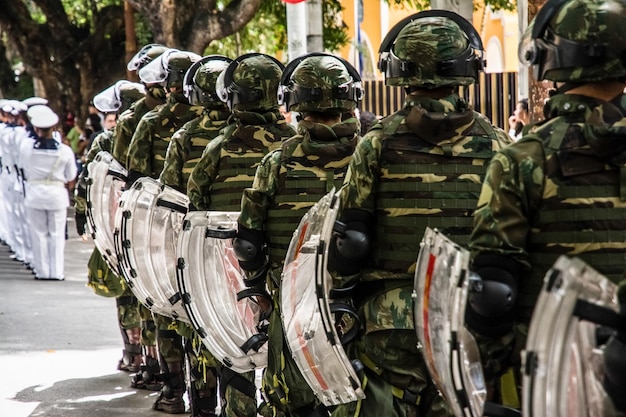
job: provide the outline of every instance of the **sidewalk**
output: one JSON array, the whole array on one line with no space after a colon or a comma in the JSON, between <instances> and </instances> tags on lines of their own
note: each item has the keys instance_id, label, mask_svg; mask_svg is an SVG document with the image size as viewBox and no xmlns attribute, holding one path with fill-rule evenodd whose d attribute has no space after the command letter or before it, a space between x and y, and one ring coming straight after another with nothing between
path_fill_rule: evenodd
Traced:
<instances>
[{"instance_id":1,"label":"sidewalk","mask_svg":"<svg viewBox=\"0 0 626 417\"><path fill-rule=\"evenodd\" d=\"M21 263L11 260L8 247L0 245L0 368L3 372L0 384L0 417L120 417L127 416L150 417L163 417L168 415L150 409L157 393L130 388L130 374L116 370L117 361L121 357L122 341L117 323L115 300L98 296L86 285L86 265L93 247L93 242L84 242L76 235L73 211L68 210L68 237L65 252L65 281L38 281Z\"/></svg>"}]
</instances>

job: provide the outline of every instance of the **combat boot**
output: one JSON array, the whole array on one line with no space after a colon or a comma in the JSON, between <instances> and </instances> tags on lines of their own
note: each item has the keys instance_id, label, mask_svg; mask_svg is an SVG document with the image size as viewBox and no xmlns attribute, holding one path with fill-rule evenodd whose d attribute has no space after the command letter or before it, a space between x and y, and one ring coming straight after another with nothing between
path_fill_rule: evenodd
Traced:
<instances>
[{"instance_id":1,"label":"combat boot","mask_svg":"<svg viewBox=\"0 0 626 417\"><path fill-rule=\"evenodd\" d=\"M163 385L160 375L160 368L158 360L150 356L146 356L145 360L145 364L140 366L140 372L137 372L133 377L131 381L131 387L137 389L144 389L154 391L158 391L162 389Z\"/></svg>"},{"instance_id":2,"label":"combat boot","mask_svg":"<svg viewBox=\"0 0 626 417\"><path fill-rule=\"evenodd\" d=\"M158 397L153 405L153 409L159 411L170 414L180 414L185 413L186 409L185 403L183 397L185 390L185 381L182 366L182 362L165 362L161 364L163 369L163 387L160 392Z\"/></svg>"}]
</instances>

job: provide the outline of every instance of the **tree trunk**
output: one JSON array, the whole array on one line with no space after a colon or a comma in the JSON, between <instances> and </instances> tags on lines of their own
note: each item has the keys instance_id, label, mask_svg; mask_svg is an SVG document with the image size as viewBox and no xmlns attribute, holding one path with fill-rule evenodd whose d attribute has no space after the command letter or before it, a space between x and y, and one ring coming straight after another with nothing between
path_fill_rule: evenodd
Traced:
<instances>
[{"instance_id":1,"label":"tree trunk","mask_svg":"<svg viewBox=\"0 0 626 417\"><path fill-rule=\"evenodd\" d=\"M538 81L535 79L532 67L529 67L528 71L529 75L529 107L531 119L533 122L541 120L545 118L543 113L544 103L549 97L548 91L552 88L552 83L549 81ZM547 0L528 0L528 23L531 21L546 1Z\"/></svg>"}]
</instances>

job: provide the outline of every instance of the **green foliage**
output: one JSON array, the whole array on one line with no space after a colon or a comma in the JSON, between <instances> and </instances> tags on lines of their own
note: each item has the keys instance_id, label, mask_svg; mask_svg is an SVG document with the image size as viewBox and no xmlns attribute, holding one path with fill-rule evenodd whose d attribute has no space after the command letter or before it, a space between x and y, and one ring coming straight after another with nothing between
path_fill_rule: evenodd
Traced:
<instances>
[{"instance_id":1,"label":"green foliage","mask_svg":"<svg viewBox=\"0 0 626 417\"><path fill-rule=\"evenodd\" d=\"M490 6L492 10L509 10L511 11L516 9L517 5L517 0L484 0L482 1L486 6ZM431 1L429 0L386 0L389 4L394 5L405 5L414 7L419 10L429 9ZM480 3L480 0L477 0L473 3ZM461 0L464 1L469 1L467 0Z\"/></svg>"},{"instance_id":2,"label":"green foliage","mask_svg":"<svg viewBox=\"0 0 626 417\"><path fill-rule=\"evenodd\" d=\"M213 41L205 51L205 54L218 53L233 57L250 52L259 52L273 55L282 50L287 50L287 27L286 8L285 3L279 0L263 1L258 13L240 32L223 39ZM350 41L347 35L347 25L338 18L342 9L340 0L323 0L323 17L324 25L323 32L324 50L335 51Z\"/></svg>"}]
</instances>

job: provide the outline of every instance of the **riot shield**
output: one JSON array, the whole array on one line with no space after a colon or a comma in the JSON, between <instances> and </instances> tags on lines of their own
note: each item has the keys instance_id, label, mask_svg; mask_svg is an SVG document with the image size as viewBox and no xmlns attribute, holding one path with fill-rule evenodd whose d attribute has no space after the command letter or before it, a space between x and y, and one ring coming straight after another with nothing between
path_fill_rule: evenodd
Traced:
<instances>
[{"instance_id":1,"label":"riot shield","mask_svg":"<svg viewBox=\"0 0 626 417\"><path fill-rule=\"evenodd\" d=\"M126 191L121 199L121 216L119 216L119 235L116 250L122 252L121 270L131 289L139 301L155 313L171 317L185 322L189 321L183 306L176 281L176 244L189 203L187 196L149 177L144 177L137 180L130 189Z\"/></svg>"},{"instance_id":2,"label":"riot shield","mask_svg":"<svg viewBox=\"0 0 626 417\"><path fill-rule=\"evenodd\" d=\"M320 400L327 406L342 404L365 398L359 379L344 350L337 332L333 315L333 300L329 297L332 286L332 278L327 270L328 255L327 250L330 243L339 205L339 200L334 190L325 196L304 215L292 238L286 257L281 284L281 315L285 332L285 338L294 359L304 378Z\"/></svg>"},{"instance_id":3,"label":"riot shield","mask_svg":"<svg viewBox=\"0 0 626 417\"><path fill-rule=\"evenodd\" d=\"M545 277L544 284L532 316L526 345L522 355L523 387L522 414L537 417L591 417L608 415L603 408L607 406L602 385L603 368L602 363L602 350L598 348L597 331L599 326L593 323L598 319L617 313L619 308L616 297L616 286L603 276L579 259L560 256Z\"/></svg>"},{"instance_id":4,"label":"riot shield","mask_svg":"<svg viewBox=\"0 0 626 417\"><path fill-rule=\"evenodd\" d=\"M197 211L187 213L178 240L177 280L179 291L182 295L183 303L191 323L207 348L221 363L237 372L241 373L265 367L267 363L267 317L258 301L259 294L247 295L244 272L240 268L232 247L232 240L236 236L238 212Z\"/></svg>"},{"instance_id":5,"label":"riot shield","mask_svg":"<svg viewBox=\"0 0 626 417\"><path fill-rule=\"evenodd\" d=\"M437 230L426 228L417 261L414 285L414 320L420 348L432 378L454 413L456 417L469 416L479 417L483 415L486 393L484 378L478 349L475 339L464 326L464 316L470 278L469 267L470 252L453 242Z\"/></svg>"},{"instance_id":6,"label":"riot shield","mask_svg":"<svg viewBox=\"0 0 626 417\"><path fill-rule=\"evenodd\" d=\"M89 230L96 246L99 250L111 270L120 275L118 258L116 254L114 241L115 217L119 206L119 202L127 177L127 171L107 151L100 151L88 167L89 174L86 180L87 216Z\"/></svg>"}]
</instances>

